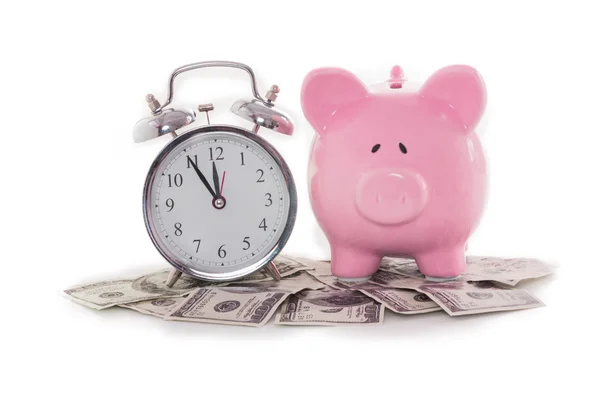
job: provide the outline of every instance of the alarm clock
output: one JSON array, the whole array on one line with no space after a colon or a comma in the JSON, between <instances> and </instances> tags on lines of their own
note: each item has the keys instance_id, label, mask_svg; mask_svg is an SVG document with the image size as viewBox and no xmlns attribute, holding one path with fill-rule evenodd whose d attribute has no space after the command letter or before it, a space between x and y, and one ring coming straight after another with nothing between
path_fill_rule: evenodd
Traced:
<instances>
[{"instance_id":1,"label":"alarm clock","mask_svg":"<svg viewBox=\"0 0 600 400\"><path fill-rule=\"evenodd\" d=\"M273 105L280 89L274 84L263 98L258 92L255 75L250 67L244 64L226 61L210 61L185 65L175 70L170 76L167 99L162 106L152 94L145 96L152 115L139 121L133 129L134 142L142 142L169 134L173 138L161 151L150 166L143 189L143 215L148 234L157 250L174 268L166 282L167 286L172 286L182 274L209 281L229 281L245 276L265 267L275 279L280 279L279 272L272 261L285 245L293 229L297 208L297 198L294 180L287 164L274 147L257 134L261 126L286 135L293 134L293 125L290 118ZM173 98L174 79L183 72L210 67L238 68L246 72L250 76L253 99L236 101L230 111L254 124L252 131L237 126L210 124L209 112L214 109L213 104L201 104L197 110L206 113L207 125L192 128L188 126L196 120L195 110L168 108Z\"/></svg>"}]
</instances>

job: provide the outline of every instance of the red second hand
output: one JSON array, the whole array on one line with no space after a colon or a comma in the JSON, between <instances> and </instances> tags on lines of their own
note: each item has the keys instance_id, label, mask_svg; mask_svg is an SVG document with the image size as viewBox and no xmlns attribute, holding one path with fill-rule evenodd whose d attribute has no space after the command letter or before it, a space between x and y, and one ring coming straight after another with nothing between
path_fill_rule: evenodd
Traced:
<instances>
[{"instance_id":1,"label":"red second hand","mask_svg":"<svg viewBox=\"0 0 600 400\"><path fill-rule=\"evenodd\" d=\"M219 196L222 197L222 193L224 184L225 174L226 176L226 171L224 171L223 174L220 187L220 191Z\"/></svg>"}]
</instances>

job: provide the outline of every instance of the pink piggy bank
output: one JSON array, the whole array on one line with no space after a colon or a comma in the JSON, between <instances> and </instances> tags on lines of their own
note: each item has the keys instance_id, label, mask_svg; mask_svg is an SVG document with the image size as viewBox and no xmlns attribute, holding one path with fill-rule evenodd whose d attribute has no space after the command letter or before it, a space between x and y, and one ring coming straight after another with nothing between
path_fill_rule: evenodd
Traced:
<instances>
[{"instance_id":1,"label":"pink piggy bank","mask_svg":"<svg viewBox=\"0 0 600 400\"><path fill-rule=\"evenodd\" d=\"M485 157L474 130L484 111L486 103L486 92L484 82L476 70L468 66L456 65L443 68L432 75L418 91L412 92L402 88L401 68L392 68L392 78L383 92L371 92L353 73L337 68L316 69L307 75L302 85L301 100L304 114L317 133L313 143L309 169L309 188L313 211L330 244L332 273L340 279L351 281L367 280L378 268L383 256L406 256L414 258L421 272L429 278L452 278L465 272L465 244L478 223L484 207L487 178Z\"/></svg>"}]
</instances>

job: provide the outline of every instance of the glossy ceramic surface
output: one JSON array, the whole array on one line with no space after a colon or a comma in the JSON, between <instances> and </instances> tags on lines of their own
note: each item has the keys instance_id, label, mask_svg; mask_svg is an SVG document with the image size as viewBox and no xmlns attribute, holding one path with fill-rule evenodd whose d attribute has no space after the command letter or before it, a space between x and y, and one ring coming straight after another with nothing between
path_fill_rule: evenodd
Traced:
<instances>
[{"instance_id":1,"label":"glossy ceramic surface","mask_svg":"<svg viewBox=\"0 0 600 400\"><path fill-rule=\"evenodd\" d=\"M476 227L484 209L487 175L484 154L474 130L484 111L486 103L486 92L484 82L476 70L468 66L454 65L438 70L414 93L403 88L404 79L401 68L395 66L384 91L372 92L352 73L338 68L317 69L308 74L303 83L301 98L303 113L316 131L309 166L309 189L313 210L330 243L332 254L332 272L340 278L367 278L376 271L383 255L409 256L415 258L421 272L430 277L450 278L461 274L465 269L465 247L468 238Z\"/></svg>"}]
</instances>

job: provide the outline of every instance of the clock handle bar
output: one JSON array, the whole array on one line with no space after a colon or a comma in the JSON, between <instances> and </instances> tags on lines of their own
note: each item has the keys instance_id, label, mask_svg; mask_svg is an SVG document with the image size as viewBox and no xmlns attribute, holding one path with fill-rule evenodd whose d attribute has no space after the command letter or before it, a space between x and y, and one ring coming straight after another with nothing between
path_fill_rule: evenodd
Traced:
<instances>
[{"instance_id":1,"label":"clock handle bar","mask_svg":"<svg viewBox=\"0 0 600 400\"><path fill-rule=\"evenodd\" d=\"M167 101L161 106L160 106L153 111L153 114L158 114L167 106L171 103L174 92L174 81L177 76L185 72L197 69L213 67L222 67L242 69L248 73L250 77L253 96L258 100L266 104L268 103L266 99L262 98L258 92L255 75L252 69L247 65L242 63L226 61L206 61L196 63L188 64L178 68L172 72L169 82Z\"/></svg>"}]
</instances>

